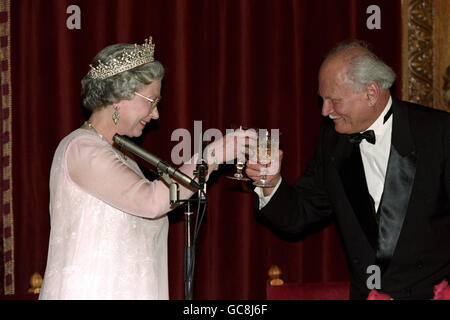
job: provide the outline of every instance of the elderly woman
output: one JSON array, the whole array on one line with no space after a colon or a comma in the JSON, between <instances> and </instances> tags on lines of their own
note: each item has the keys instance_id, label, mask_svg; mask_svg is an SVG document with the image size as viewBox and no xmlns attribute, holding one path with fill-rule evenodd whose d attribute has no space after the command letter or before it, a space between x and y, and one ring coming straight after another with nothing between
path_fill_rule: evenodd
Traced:
<instances>
[{"instance_id":1,"label":"elderly woman","mask_svg":"<svg viewBox=\"0 0 450 320\"><path fill-rule=\"evenodd\" d=\"M63 139L56 150L51 169L50 186L50 206L51 230L47 264L40 299L168 299L168 269L167 262L168 212L172 209L169 204L169 187L160 180L152 182L146 179L136 163L112 145L114 134L138 137L149 121L159 119L158 106L164 69L160 62L154 60L154 45L150 39L142 45L118 44L106 47L95 58L88 73L82 81L82 98L84 106L93 112L88 121ZM237 132L215 142L207 158L210 170L218 163L234 159L236 152L232 142L243 132ZM191 178L196 164L185 164L179 169ZM180 185L180 198L186 199L194 192Z\"/></svg>"}]
</instances>

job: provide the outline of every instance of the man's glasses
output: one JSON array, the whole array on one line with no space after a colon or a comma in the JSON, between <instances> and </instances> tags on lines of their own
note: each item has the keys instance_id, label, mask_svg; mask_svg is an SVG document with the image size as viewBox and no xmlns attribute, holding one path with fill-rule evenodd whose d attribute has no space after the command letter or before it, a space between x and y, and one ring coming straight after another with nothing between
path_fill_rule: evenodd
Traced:
<instances>
[{"instance_id":1,"label":"man's glasses","mask_svg":"<svg viewBox=\"0 0 450 320\"><path fill-rule=\"evenodd\" d=\"M143 95L138 93L139 92L135 92L135 94L145 99L150 102L151 108L152 106L152 112L154 108L156 108L161 99L161 97L157 97L156 99L152 99L147 97Z\"/></svg>"}]
</instances>

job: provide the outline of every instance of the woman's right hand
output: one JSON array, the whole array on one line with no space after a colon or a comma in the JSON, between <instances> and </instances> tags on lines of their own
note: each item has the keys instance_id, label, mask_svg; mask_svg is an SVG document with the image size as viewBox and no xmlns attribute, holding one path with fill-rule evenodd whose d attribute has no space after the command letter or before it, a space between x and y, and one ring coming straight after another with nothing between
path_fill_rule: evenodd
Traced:
<instances>
[{"instance_id":1,"label":"woman's right hand","mask_svg":"<svg viewBox=\"0 0 450 320\"><path fill-rule=\"evenodd\" d=\"M220 164L237 159L235 158L245 159L245 154L249 147L250 146L256 146L256 142L258 137L256 131L251 129L247 130L238 129L234 131L227 134L223 137L211 143L205 148L206 157L208 164L215 162L216 164Z\"/></svg>"}]
</instances>

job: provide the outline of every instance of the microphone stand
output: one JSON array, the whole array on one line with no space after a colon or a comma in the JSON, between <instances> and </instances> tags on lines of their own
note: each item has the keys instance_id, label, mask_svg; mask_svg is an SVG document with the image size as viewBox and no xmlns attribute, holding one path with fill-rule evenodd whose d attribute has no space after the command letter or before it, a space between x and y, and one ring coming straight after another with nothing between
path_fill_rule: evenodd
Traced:
<instances>
[{"instance_id":1,"label":"microphone stand","mask_svg":"<svg viewBox=\"0 0 450 320\"><path fill-rule=\"evenodd\" d=\"M194 199L182 200L178 202L185 202L185 257L184 261L185 293L185 300L192 300L193 298L194 281L195 259L195 247L198 229L203 218L204 211L200 212L200 206L203 202L205 211L206 205L206 178L208 167L205 161L201 159L201 162L197 164L196 170L194 171L194 175L198 175L201 188L198 192L198 200ZM194 233L192 236L191 227L191 217L193 213L191 209L191 202L195 201L198 201L198 209L195 226Z\"/></svg>"},{"instance_id":2,"label":"microphone stand","mask_svg":"<svg viewBox=\"0 0 450 320\"><path fill-rule=\"evenodd\" d=\"M169 185L170 205L185 203L186 229L185 262L185 294L186 300L192 300L193 296L193 281L195 261L195 243L200 225L204 215L206 207L206 177L208 170L208 166L205 160L201 158L197 165L194 174L199 176L199 184L189 177L183 174L157 157L147 152L122 136L115 134L113 139L117 144L156 166L158 170L158 175ZM179 179L183 184L190 185L198 189L198 200L194 199L179 200L179 188L178 184L170 179L170 174ZM191 210L191 202L198 201L198 211L193 237L191 231L191 216L193 213ZM202 203L204 204L203 211L199 210Z\"/></svg>"},{"instance_id":3,"label":"microphone stand","mask_svg":"<svg viewBox=\"0 0 450 320\"><path fill-rule=\"evenodd\" d=\"M207 197L206 196L206 178L208 167L206 163L202 160L197 166L194 174L199 176L199 183L201 188L198 192L198 199L191 199L179 200L179 188L178 184L172 181L167 173L160 170L158 170L159 176L169 185L170 195L170 205L184 203L185 207L185 240L184 263L185 296L185 300L192 300L193 297L195 260L195 244L199 223L199 219L203 218L199 210L202 203L206 206ZM194 213L191 209L191 202L199 202L194 233L193 235L191 231L191 217Z\"/></svg>"},{"instance_id":4,"label":"microphone stand","mask_svg":"<svg viewBox=\"0 0 450 320\"><path fill-rule=\"evenodd\" d=\"M184 264L184 269L185 291L185 300L193 300L193 278L194 272L195 250L195 244L193 247L191 240L191 216L193 213L190 209L190 202L189 199L185 205L185 241Z\"/></svg>"},{"instance_id":5,"label":"microphone stand","mask_svg":"<svg viewBox=\"0 0 450 320\"><path fill-rule=\"evenodd\" d=\"M199 195L199 199L193 199L179 200L179 188L178 184L172 181L167 173L166 173L158 169L158 173L163 180L169 185L170 201L170 205L184 203L185 207L185 240L184 263L185 294L185 300L193 300L193 284L195 260L195 243L197 232L197 224L200 212L197 213L196 227L192 236L191 227L191 217L194 213L191 209L191 202L199 201L199 205L198 209L200 209L200 204L203 203L206 205L206 192L203 190L206 189L204 167L202 164L197 164L197 167L193 174L199 174L199 178L202 188L198 191ZM207 171L207 165L206 167L206 173Z\"/></svg>"}]
</instances>

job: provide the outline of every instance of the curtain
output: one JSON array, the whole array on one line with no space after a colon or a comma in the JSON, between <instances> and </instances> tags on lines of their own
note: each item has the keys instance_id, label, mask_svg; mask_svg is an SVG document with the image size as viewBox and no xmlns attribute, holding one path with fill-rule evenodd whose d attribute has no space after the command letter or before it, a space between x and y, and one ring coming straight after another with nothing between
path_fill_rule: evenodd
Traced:
<instances>
[{"instance_id":1,"label":"curtain","mask_svg":"<svg viewBox=\"0 0 450 320\"><path fill-rule=\"evenodd\" d=\"M63 137L80 126L87 117L80 104L80 82L97 52L107 45L119 42L140 43L151 34L156 45L155 56L166 68L159 120L153 123L138 143L164 160L170 160L172 148L180 142L171 140L171 134L178 128L185 128L193 134L195 121L201 121L203 131L214 127L224 132L233 124L264 128L279 128L281 133L281 146L285 152L282 171L283 177L291 184L300 175L314 151L321 118L317 90L317 73L325 53L341 40L358 37L371 43L374 51L400 74L401 35L400 30L400 1L268 0L85 0L12 0L12 77L13 183L15 265L14 278L16 292L26 292L30 275L37 271L44 274L50 226L48 208L49 195L48 184L53 153ZM266 272L272 263L282 267L285 281L303 282L348 280L348 272L345 257L336 228L330 225L321 230L314 230L306 239L284 239L263 226L254 215L251 187L224 177L234 173L234 166L226 165L213 175L208 187L208 206L197 244L196 270L194 282L194 299L265 299ZM169 250L170 298L184 299L184 216L182 207L170 213ZM366 22L368 18L367 7L376 4L381 8L381 29L368 29ZM71 4L80 7L80 29L67 28L72 12L66 13Z\"/></svg>"}]
</instances>

